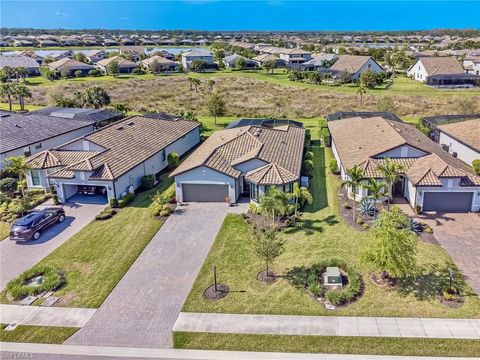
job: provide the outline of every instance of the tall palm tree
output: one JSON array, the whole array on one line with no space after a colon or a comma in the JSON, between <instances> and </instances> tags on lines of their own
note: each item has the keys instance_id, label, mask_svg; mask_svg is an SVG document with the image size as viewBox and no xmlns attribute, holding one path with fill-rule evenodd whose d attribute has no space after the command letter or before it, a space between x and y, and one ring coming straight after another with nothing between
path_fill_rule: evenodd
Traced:
<instances>
[{"instance_id":1,"label":"tall palm tree","mask_svg":"<svg viewBox=\"0 0 480 360\"><path fill-rule=\"evenodd\" d=\"M14 92L16 96L18 96L20 108L21 112L25 110L25 98L30 98L32 94L31 93L28 88L25 84L20 84L19 82L14 88Z\"/></svg>"},{"instance_id":2,"label":"tall palm tree","mask_svg":"<svg viewBox=\"0 0 480 360\"><path fill-rule=\"evenodd\" d=\"M348 176L347 180L342 181L342 186L346 186L351 188L351 192L353 193L353 197L354 205L352 208L353 219L355 222L356 214L356 203L357 205L356 196L356 191L361 185L364 179L365 179L364 174L364 170L357 165L355 165L351 168L346 170L346 175ZM348 195L348 187L347 189L347 197Z\"/></svg>"},{"instance_id":3,"label":"tall palm tree","mask_svg":"<svg viewBox=\"0 0 480 360\"><path fill-rule=\"evenodd\" d=\"M404 167L400 164L396 163L388 157L383 164L378 166L378 169L381 173L385 182L387 183L387 193L388 197L387 202L387 207L389 211L390 209L391 199L393 199L393 190L392 188L394 183L399 180L401 172L404 171Z\"/></svg>"},{"instance_id":4,"label":"tall palm tree","mask_svg":"<svg viewBox=\"0 0 480 360\"><path fill-rule=\"evenodd\" d=\"M1 83L0 86L0 96L6 98L9 104L9 110L12 111L12 102L13 104L12 98L15 94L14 89L14 84L10 83Z\"/></svg>"},{"instance_id":5,"label":"tall palm tree","mask_svg":"<svg viewBox=\"0 0 480 360\"><path fill-rule=\"evenodd\" d=\"M299 203L303 201L309 204L313 204L313 197L306 187L300 187L298 183L294 183L293 187L293 191L291 195L292 196L293 196L295 200L295 215L296 217Z\"/></svg>"},{"instance_id":6,"label":"tall palm tree","mask_svg":"<svg viewBox=\"0 0 480 360\"><path fill-rule=\"evenodd\" d=\"M369 193L368 198L373 200L373 205L374 219L375 217L376 219L377 215L376 203L385 196L385 185L379 182L372 178L368 178L367 180L367 184L363 186L365 186Z\"/></svg>"},{"instance_id":7,"label":"tall palm tree","mask_svg":"<svg viewBox=\"0 0 480 360\"><path fill-rule=\"evenodd\" d=\"M215 80L211 79L209 79L208 78L207 83L210 88L210 91L214 91L213 90L215 84Z\"/></svg>"},{"instance_id":8,"label":"tall palm tree","mask_svg":"<svg viewBox=\"0 0 480 360\"><path fill-rule=\"evenodd\" d=\"M22 197L24 197L24 189L23 180L25 176L26 171L30 169L30 165L25 162L25 158L24 156L21 156L17 157L10 157L6 159L5 160L5 170L12 173L17 174L19 181L21 189Z\"/></svg>"},{"instance_id":9,"label":"tall palm tree","mask_svg":"<svg viewBox=\"0 0 480 360\"><path fill-rule=\"evenodd\" d=\"M361 82L358 86L356 93L359 94L360 98L360 103L362 107L363 105L363 96L366 92L366 88L364 84L362 83Z\"/></svg>"},{"instance_id":10,"label":"tall palm tree","mask_svg":"<svg viewBox=\"0 0 480 360\"><path fill-rule=\"evenodd\" d=\"M187 79L189 83L190 89L190 91L193 91L193 79L192 77L188 77Z\"/></svg>"},{"instance_id":11,"label":"tall palm tree","mask_svg":"<svg viewBox=\"0 0 480 360\"><path fill-rule=\"evenodd\" d=\"M110 97L105 89L99 86L93 86L87 89L86 89L83 95L85 106L92 106L96 109L98 109L102 106L109 105L110 103Z\"/></svg>"},{"instance_id":12,"label":"tall palm tree","mask_svg":"<svg viewBox=\"0 0 480 360\"><path fill-rule=\"evenodd\" d=\"M198 91L198 86L202 85L201 84L201 83L200 79L196 78L192 78L192 83L195 89L196 94Z\"/></svg>"}]
</instances>

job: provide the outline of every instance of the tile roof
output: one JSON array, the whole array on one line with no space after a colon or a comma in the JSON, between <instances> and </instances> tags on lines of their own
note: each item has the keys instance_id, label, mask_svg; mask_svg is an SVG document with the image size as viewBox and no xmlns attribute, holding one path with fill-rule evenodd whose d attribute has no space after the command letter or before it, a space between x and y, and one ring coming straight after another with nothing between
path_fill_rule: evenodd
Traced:
<instances>
[{"instance_id":1,"label":"tile roof","mask_svg":"<svg viewBox=\"0 0 480 360\"><path fill-rule=\"evenodd\" d=\"M294 174L280 166L274 163L271 163L261 167L253 170L247 173L244 177L249 181L261 185L267 185L284 184L292 182L298 179L298 176Z\"/></svg>"},{"instance_id":2,"label":"tile roof","mask_svg":"<svg viewBox=\"0 0 480 360\"><path fill-rule=\"evenodd\" d=\"M330 70L345 72L352 74L357 73L361 68L369 59L374 59L369 56L349 55L340 55L338 59L330 68Z\"/></svg>"},{"instance_id":3,"label":"tile roof","mask_svg":"<svg viewBox=\"0 0 480 360\"><path fill-rule=\"evenodd\" d=\"M56 158L64 156L60 162L65 168L49 175L51 178L70 176L72 172L77 171L92 172L89 179L104 180L115 180L129 170L143 162L183 136L201 125L197 122L181 120L172 121L135 116L114 123L50 151ZM66 146L79 140L84 140L95 144L104 150L94 151L79 151L61 150ZM27 160L33 162L37 156L42 156L43 152Z\"/></svg>"},{"instance_id":4,"label":"tile roof","mask_svg":"<svg viewBox=\"0 0 480 360\"><path fill-rule=\"evenodd\" d=\"M59 71L66 69L70 71L71 70L77 69L82 70L82 69L87 70L95 68L91 65L81 62L78 61L74 59L67 58L63 58L56 61L47 64L49 65L47 66L54 70Z\"/></svg>"},{"instance_id":5,"label":"tile roof","mask_svg":"<svg viewBox=\"0 0 480 360\"><path fill-rule=\"evenodd\" d=\"M6 66L15 67L35 68L39 68L39 66L38 62L31 57L27 56L4 56L0 55L0 68L2 68Z\"/></svg>"},{"instance_id":6,"label":"tile roof","mask_svg":"<svg viewBox=\"0 0 480 360\"><path fill-rule=\"evenodd\" d=\"M205 166L235 178L239 177L241 173L235 166L252 159L259 159L272 166L250 172L251 179L278 184L292 181L299 178L301 169L305 132L303 128L295 126L288 126L273 128L265 128L254 126L246 126L237 128L228 129L216 132L204 143L170 175L174 176L201 166Z\"/></svg>"},{"instance_id":7,"label":"tile roof","mask_svg":"<svg viewBox=\"0 0 480 360\"><path fill-rule=\"evenodd\" d=\"M142 64L146 66L150 66L152 63L156 61L158 64L162 65L174 65L178 64L174 61L158 55L154 55L144 60L143 59Z\"/></svg>"},{"instance_id":8,"label":"tile roof","mask_svg":"<svg viewBox=\"0 0 480 360\"><path fill-rule=\"evenodd\" d=\"M392 159L404 166L406 175L415 186L437 186L441 185L439 178L461 177L464 184L476 185L480 186L480 177L475 175L469 167L443 150L440 146L427 137L412 125L377 117L363 118L357 117L327 122L332 136L332 139L343 165L348 168L358 165L364 169L366 176L382 177L376 167L386 160L377 158L378 155L403 145L408 145L426 153L426 155L416 158L398 158Z\"/></svg>"},{"instance_id":9,"label":"tile roof","mask_svg":"<svg viewBox=\"0 0 480 360\"><path fill-rule=\"evenodd\" d=\"M480 152L480 116L479 118L447 124L437 126L437 129L446 134L451 136L456 139Z\"/></svg>"},{"instance_id":10,"label":"tile roof","mask_svg":"<svg viewBox=\"0 0 480 360\"><path fill-rule=\"evenodd\" d=\"M97 62L97 65L104 66L102 67L107 67L112 61L116 61L119 67L122 68L133 68L139 66L134 62L132 62L132 61L119 56L114 56L110 58L103 59Z\"/></svg>"},{"instance_id":11,"label":"tile roof","mask_svg":"<svg viewBox=\"0 0 480 360\"><path fill-rule=\"evenodd\" d=\"M271 60L275 61L279 60L279 58L273 55L269 54L262 54L257 56L251 59L255 61L262 62L271 61Z\"/></svg>"},{"instance_id":12,"label":"tile roof","mask_svg":"<svg viewBox=\"0 0 480 360\"><path fill-rule=\"evenodd\" d=\"M452 57L425 57L420 59L416 62L421 62L426 70L428 76L435 75L460 74L466 73L463 68L456 58ZM415 66L416 64L412 65Z\"/></svg>"},{"instance_id":13,"label":"tile roof","mask_svg":"<svg viewBox=\"0 0 480 360\"><path fill-rule=\"evenodd\" d=\"M37 169L44 169L65 166L72 164L76 164L89 158L97 154L97 152L87 151L61 150L47 150L42 152L35 154L28 158L27 161L32 168Z\"/></svg>"}]
</instances>

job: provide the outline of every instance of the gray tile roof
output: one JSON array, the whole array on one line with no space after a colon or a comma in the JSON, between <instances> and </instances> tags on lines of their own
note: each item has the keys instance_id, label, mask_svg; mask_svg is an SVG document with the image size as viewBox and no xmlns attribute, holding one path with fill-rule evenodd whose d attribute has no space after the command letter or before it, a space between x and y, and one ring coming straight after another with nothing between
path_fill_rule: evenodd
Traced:
<instances>
[{"instance_id":1,"label":"gray tile roof","mask_svg":"<svg viewBox=\"0 0 480 360\"><path fill-rule=\"evenodd\" d=\"M39 64L35 60L28 56L4 56L0 55L0 68L2 68L6 66L15 67L35 68L39 68Z\"/></svg>"},{"instance_id":2,"label":"gray tile roof","mask_svg":"<svg viewBox=\"0 0 480 360\"><path fill-rule=\"evenodd\" d=\"M116 120L122 115L114 110L106 109L91 109L75 108L53 107L44 108L32 111L26 114L27 116L36 115L40 115L51 116L57 118L71 119L78 120L83 120L93 122L98 122Z\"/></svg>"}]
</instances>

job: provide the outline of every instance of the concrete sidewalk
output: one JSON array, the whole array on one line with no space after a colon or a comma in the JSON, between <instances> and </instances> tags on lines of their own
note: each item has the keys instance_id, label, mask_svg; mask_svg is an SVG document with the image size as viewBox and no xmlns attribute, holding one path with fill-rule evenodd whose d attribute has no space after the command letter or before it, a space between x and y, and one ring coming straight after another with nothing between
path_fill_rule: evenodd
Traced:
<instances>
[{"instance_id":1,"label":"concrete sidewalk","mask_svg":"<svg viewBox=\"0 0 480 360\"><path fill-rule=\"evenodd\" d=\"M292 353L225 351L191 350L163 349L143 348L88 346L21 343L1 343L1 349L2 359L16 359L25 358L26 353L29 359L45 360L86 359L93 360L112 359L151 359L174 360L178 359L189 360L238 360L242 359L257 360L398 360L402 359L415 360L429 360L433 359L440 360L466 360L474 358L448 357L393 356L383 355L360 355ZM13 357L22 354L24 357Z\"/></svg>"},{"instance_id":2,"label":"concrete sidewalk","mask_svg":"<svg viewBox=\"0 0 480 360\"><path fill-rule=\"evenodd\" d=\"M29 306L12 305L0 304L0 323L5 324L17 323L21 325L49 326L66 327L76 327L81 328L87 323L97 310L88 308L73 308L51 307Z\"/></svg>"},{"instance_id":3,"label":"concrete sidewalk","mask_svg":"<svg viewBox=\"0 0 480 360\"><path fill-rule=\"evenodd\" d=\"M312 316L264 315L236 314L201 313L185 313L180 313L172 331L185 332L230 333L241 334L266 334L289 335L346 336L381 337L434 338L461 339L480 339L480 319L408 318L360 317Z\"/></svg>"}]
</instances>

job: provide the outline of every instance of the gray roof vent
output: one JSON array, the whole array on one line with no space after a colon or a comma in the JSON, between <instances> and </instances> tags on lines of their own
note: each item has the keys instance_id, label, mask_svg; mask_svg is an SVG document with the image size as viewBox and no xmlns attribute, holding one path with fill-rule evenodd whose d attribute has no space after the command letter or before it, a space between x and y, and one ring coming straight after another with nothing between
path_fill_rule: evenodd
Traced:
<instances>
[{"instance_id":1,"label":"gray roof vent","mask_svg":"<svg viewBox=\"0 0 480 360\"><path fill-rule=\"evenodd\" d=\"M23 127L18 124L15 124L15 127L20 128L21 128Z\"/></svg>"},{"instance_id":2,"label":"gray roof vent","mask_svg":"<svg viewBox=\"0 0 480 360\"><path fill-rule=\"evenodd\" d=\"M125 127L121 126L116 129L118 130L123 130L124 128Z\"/></svg>"},{"instance_id":3,"label":"gray roof vent","mask_svg":"<svg viewBox=\"0 0 480 360\"><path fill-rule=\"evenodd\" d=\"M133 121L130 122L126 125L132 126L136 123Z\"/></svg>"}]
</instances>

